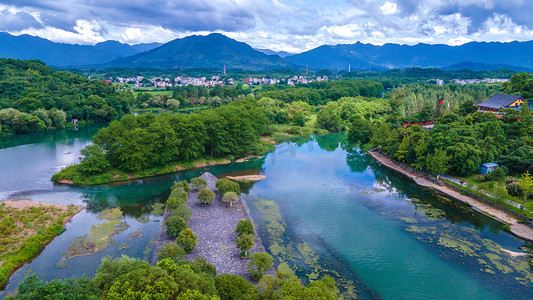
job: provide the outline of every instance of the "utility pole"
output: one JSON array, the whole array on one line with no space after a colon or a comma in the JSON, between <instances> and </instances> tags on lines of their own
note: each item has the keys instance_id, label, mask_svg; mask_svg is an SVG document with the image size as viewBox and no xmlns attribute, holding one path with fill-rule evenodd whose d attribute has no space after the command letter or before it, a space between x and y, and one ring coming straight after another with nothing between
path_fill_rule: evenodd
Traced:
<instances>
[{"instance_id":1,"label":"utility pole","mask_svg":"<svg viewBox=\"0 0 533 300\"><path fill-rule=\"evenodd\" d=\"M222 74L226 75L226 66L224 63L224 73Z\"/></svg>"}]
</instances>

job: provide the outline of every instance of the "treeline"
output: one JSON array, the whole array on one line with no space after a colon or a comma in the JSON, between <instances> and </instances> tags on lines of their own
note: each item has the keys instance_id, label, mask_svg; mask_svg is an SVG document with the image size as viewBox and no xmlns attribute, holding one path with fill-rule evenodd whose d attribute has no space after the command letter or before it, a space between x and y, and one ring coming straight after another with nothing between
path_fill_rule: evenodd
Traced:
<instances>
[{"instance_id":1,"label":"treeline","mask_svg":"<svg viewBox=\"0 0 533 300\"><path fill-rule=\"evenodd\" d=\"M468 69L448 71L435 68L427 68L413 67L415 68L398 69L394 69L382 72L370 72L366 71L352 72L342 71L338 73L338 76L342 78L368 79L383 83L384 88L389 89L406 84L413 83L435 79L441 79L447 82L453 79L473 79L496 78L509 78L518 72L507 69L501 69L489 71L473 71Z\"/></svg>"},{"instance_id":2,"label":"treeline","mask_svg":"<svg viewBox=\"0 0 533 300\"><path fill-rule=\"evenodd\" d=\"M111 169L117 169L129 172L143 170L176 162L189 162L202 157L221 157L225 156L234 157L263 152L263 146L259 142L259 138L266 129L268 122L265 110L252 99L242 99L221 107L190 114L146 114L138 116L126 115L121 120L112 122L109 126L98 131L94 138L94 145L89 146L82 150L83 159L79 165L69 167L54 175L53 179L63 179L80 175L88 176L103 173Z\"/></svg>"},{"instance_id":3,"label":"treeline","mask_svg":"<svg viewBox=\"0 0 533 300\"><path fill-rule=\"evenodd\" d=\"M145 261L123 256L117 259L104 258L94 278L82 277L63 280L53 280L49 282L44 282L36 275L27 276L19 286L17 294L6 298L11 300L18 299L134 299L175 299L184 300L189 299L220 300L247 299L253 300L288 299L338 299L335 282L329 275L320 280L313 281L306 286L295 276L290 276L280 273L275 277L269 275L262 278L256 286L238 275L226 274L218 275L214 266L206 262L203 258L190 261L182 260L174 261L170 258L163 259L154 266Z\"/></svg>"},{"instance_id":4,"label":"treeline","mask_svg":"<svg viewBox=\"0 0 533 300\"><path fill-rule=\"evenodd\" d=\"M97 80L90 80L82 76L68 72L54 70L38 60L28 60L6 59L1 58L0 63L0 134L39 132L51 127L64 127L67 122L72 119L95 121L109 121L120 117L129 112L133 97L130 93L117 93L111 85L105 82Z\"/></svg>"},{"instance_id":5,"label":"treeline","mask_svg":"<svg viewBox=\"0 0 533 300\"><path fill-rule=\"evenodd\" d=\"M432 84L417 84L419 83L396 88L386 95L396 116L406 122L420 122L429 121L443 114L449 113L459 106L463 103L473 103L482 102L486 100L495 93L498 92L501 87L497 85L477 84L464 85L454 84L448 84L444 86L440 86Z\"/></svg>"},{"instance_id":6,"label":"treeline","mask_svg":"<svg viewBox=\"0 0 533 300\"><path fill-rule=\"evenodd\" d=\"M333 81L312 82L306 85L288 86L271 86L265 87L263 92L257 94L258 97L267 97L280 100L286 103L301 101L313 105L323 105L330 101L335 101L343 97L354 97L358 96L369 97L381 97L383 92L383 86L378 82L367 80L339 80Z\"/></svg>"}]
</instances>

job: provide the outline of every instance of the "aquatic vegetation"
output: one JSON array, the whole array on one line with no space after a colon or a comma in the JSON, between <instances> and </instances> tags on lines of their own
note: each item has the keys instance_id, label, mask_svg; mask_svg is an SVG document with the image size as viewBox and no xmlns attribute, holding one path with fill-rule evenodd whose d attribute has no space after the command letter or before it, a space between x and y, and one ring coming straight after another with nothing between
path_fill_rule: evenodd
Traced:
<instances>
[{"instance_id":1,"label":"aquatic vegetation","mask_svg":"<svg viewBox=\"0 0 533 300\"><path fill-rule=\"evenodd\" d=\"M153 203L151 207L151 214L155 216L161 216L164 214L165 208L165 204L161 203Z\"/></svg>"},{"instance_id":2,"label":"aquatic vegetation","mask_svg":"<svg viewBox=\"0 0 533 300\"><path fill-rule=\"evenodd\" d=\"M143 235L141 231L136 231L132 233L128 236L128 238L126 239L130 240L142 237Z\"/></svg>"},{"instance_id":3,"label":"aquatic vegetation","mask_svg":"<svg viewBox=\"0 0 533 300\"><path fill-rule=\"evenodd\" d=\"M327 275L331 276L336 280L336 285L340 291L339 297L342 299L357 299L357 288L354 281L344 277L334 270L330 269L315 251L307 243L300 240L287 233L287 226L281 214L278 206L274 201L265 199L253 198L248 202L253 204L261 216L259 221L263 223L260 227L261 232L265 232L267 238L263 239L263 242L277 263L277 271L289 274L297 274L308 282L322 278Z\"/></svg>"},{"instance_id":4,"label":"aquatic vegetation","mask_svg":"<svg viewBox=\"0 0 533 300\"><path fill-rule=\"evenodd\" d=\"M68 252L63 256L66 258L97 253L102 251L114 242L111 238L129 228L129 225L125 222L119 220L122 216L122 211L118 208L109 208L99 213L98 218L101 220L108 220L108 222L93 225L89 231L89 234L85 234L84 236L74 238L70 245L68 247Z\"/></svg>"}]
</instances>

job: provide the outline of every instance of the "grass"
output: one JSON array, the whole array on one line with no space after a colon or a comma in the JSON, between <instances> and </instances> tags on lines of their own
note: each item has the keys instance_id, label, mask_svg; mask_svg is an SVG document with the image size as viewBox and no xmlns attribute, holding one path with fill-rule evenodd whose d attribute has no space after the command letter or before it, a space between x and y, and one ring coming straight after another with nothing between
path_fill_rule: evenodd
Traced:
<instances>
[{"instance_id":1,"label":"grass","mask_svg":"<svg viewBox=\"0 0 533 300\"><path fill-rule=\"evenodd\" d=\"M149 177L176 172L178 171L203 167L213 165L229 162L229 160L225 158L219 158L205 157L194 161L186 162L175 162L162 166L157 166L152 168L134 172L128 172L117 169L113 169L101 174L89 176L84 175L78 171L78 165L72 165L68 166L52 176L51 180L57 182L61 180L72 180L74 185L82 186L95 185L132 180Z\"/></svg>"},{"instance_id":2,"label":"grass","mask_svg":"<svg viewBox=\"0 0 533 300\"><path fill-rule=\"evenodd\" d=\"M71 217L80 210L74 206L68 206L60 207L52 205L43 205L31 206L23 208L12 207L0 202L0 287L5 286L10 275L21 266L32 259L41 252L45 245L49 243L54 237L62 233L65 229L63 226L65 219Z\"/></svg>"}]
</instances>

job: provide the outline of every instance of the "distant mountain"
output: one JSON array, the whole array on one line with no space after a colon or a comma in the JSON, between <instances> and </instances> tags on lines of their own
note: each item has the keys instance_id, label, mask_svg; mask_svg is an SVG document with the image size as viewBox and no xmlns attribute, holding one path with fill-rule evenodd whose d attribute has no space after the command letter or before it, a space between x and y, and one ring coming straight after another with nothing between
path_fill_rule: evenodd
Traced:
<instances>
[{"instance_id":1,"label":"distant mountain","mask_svg":"<svg viewBox=\"0 0 533 300\"><path fill-rule=\"evenodd\" d=\"M533 72L533 69L504 64L490 64L470 62L463 62L452 65L440 69L447 71L462 70L466 69L474 71L491 71L501 69L505 69L512 70L516 72Z\"/></svg>"},{"instance_id":2,"label":"distant mountain","mask_svg":"<svg viewBox=\"0 0 533 300\"><path fill-rule=\"evenodd\" d=\"M413 46L393 44L386 44L378 46L358 42L354 44L324 45L300 54L289 56L284 58L293 63L304 66L308 64L311 69L347 70L350 63L352 70L367 69L372 66L389 68L430 67L444 67L467 61L488 64L495 64L510 65L528 68L533 68L533 41L527 42L512 42L508 43L494 42L473 42L458 46L438 45L418 44Z\"/></svg>"},{"instance_id":3,"label":"distant mountain","mask_svg":"<svg viewBox=\"0 0 533 300\"><path fill-rule=\"evenodd\" d=\"M265 54L270 55L277 55L283 58L287 57L288 56L294 55L296 53L291 53L284 51L274 51L269 49L265 49L253 48L256 50Z\"/></svg>"},{"instance_id":4,"label":"distant mountain","mask_svg":"<svg viewBox=\"0 0 533 300\"><path fill-rule=\"evenodd\" d=\"M137 51L137 53L145 52L161 46L164 43L159 43L156 42L152 43L145 43L132 45L131 47Z\"/></svg>"},{"instance_id":5,"label":"distant mountain","mask_svg":"<svg viewBox=\"0 0 533 300\"><path fill-rule=\"evenodd\" d=\"M27 35L14 36L8 33L0 32L0 57L6 58L29 59L38 59L52 66L62 67L101 64L117 58L124 57L136 54L144 47L151 47L142 44L133 46L115 41L108 41L97 44L93 46L57 43L38 37Z\"/></svg>"},{"instance_id":6,"label":"distant mountain","mask_svg":"<svg viewBox=\"0 0 533 300\"><path fill-rule=\"evenodd\" d=\"M252 70L258 70L280 68L296 68L297 66L288 62L276 55L267 55L254 49L246 43L236 41L221 34L215 33L205 36L201 36L195 35L171 41L157 48L125 58L117 59L105 65L107 67L128 67L139 68L143 67L168 68L178 68L182 69L195 68L213 68L222 69L225 63L227 69L238 68Z\"/></svg>"}]
</instances>

